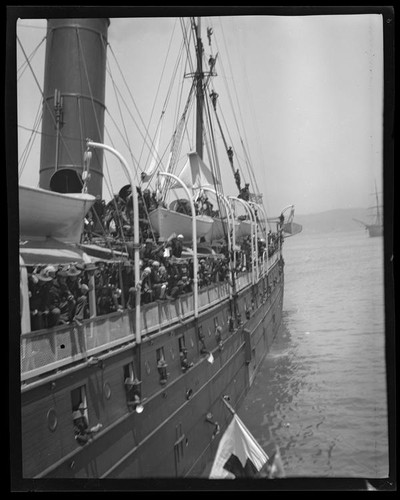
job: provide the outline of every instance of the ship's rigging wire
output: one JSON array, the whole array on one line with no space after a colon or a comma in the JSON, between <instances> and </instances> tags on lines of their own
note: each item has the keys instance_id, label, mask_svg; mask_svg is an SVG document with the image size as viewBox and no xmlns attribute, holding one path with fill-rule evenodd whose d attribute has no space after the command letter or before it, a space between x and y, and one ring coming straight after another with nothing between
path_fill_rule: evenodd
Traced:
<instances>
[{"instance_id":1,"label":"ship's rigging wire","mask_svg":"<svg viewBox=\"0 0 400 500\"><path fill-rule=\"evenodd\" d=\"M161 158L154 150L154 140L149 147L147 139L149 137L148 129L144 124L144 122L138 110L137 106L123 74L122 73L120 66L111 47L110 46L110 51L114 58L117 66L130 96L139 115L139 117L145 129L145 134L143 134L141 128L130 112L130 115L132 119L143 139L143 146L147 143L150 153L157 154L160 163L164 154ZM108 71L112 81L114 90L119 107L121 120L124 121L121 109L120 102L122 100L129 114L129 108L126 101L123 97L113 77L110 68ZM171 95L173 79L178 72L174 70L172 80L170 84L164 104L162 113L163 114ZM127 145L128 141L127 132L124 124L125 138L124 140L124 135L111 115L109 114L116 128ZM109 180L106 184L108 188L112 190L112 182L108 167L107 168L107 173L109 177ZM180 55L178 57L176 65L179 64ZM107 128L107 134L109 135L111 141L111 135ZM137 179L138 177L138 168L135 172ZM163 75L165 66L167 61L165 61L164 67L162 73ZM155 100L152 109L154 110ZM171 45L172 38L171 36L170 43ZM140 163L136 161L137 166ZM158 88L160 88L160 81ZM120 98L117 98L119 94ZM162 116L161 116L160 120L161 122ZM112 194L111 190L109 194ZM117 206L115 206L115 207L117 211Z\"/></svg>"},{"instance_id":2,"label":"ship's rigging wire","mask_svg":"<svg viewBox=\"0 0 400 500\"><path fill-rule=\"evenodd\" d=\"M138 165L138 163L133 156L132 150L129 145L128 133L123 119L121 105L121 99L127 109L129 109L118 88L110 70L108 70L110 75L116 98L121 119L123 123L123 131L119 130L114 120L114 124L128 146L134 164ZM148 131L148 127L146 127L130 90L113 51L110 46L110 51L113 56L128 91L141 122L143 125L146 132L146 136L142 135L144 141L141 152L141 156L145 142L149 147L149 151L154 150L154 145L153 143L149 146L145 137L149 137ZM210 165L214 172L214 179L219 180L220 186L222 186L221 175L219 168L219 163L215 144L211 149L207 148L207 151L210 158ZM80 64L80 69L83 69L88 85L90 93L90 96L93 108L95 111L94 101L90 84L87 73L86 61L83 52L79 31L76 29L76 33L78 41L79 52L81 56L82 66ZM186 62L190 67L193 73L193 64L189 50L188 50L190 41L187 34L187 30L184 26L183 20L181 20L181 27L184 35L183 40L182 47L185 46L187 50L188 57ZM216 140L212 130L211 116L209 102L206 95L205 104L206 102L208 120L205 124L208 128L208 132L212 140L211 143ZM25 66L21 65L20 70L25 71L26 67L30 67L33 74L34 74L29 60L33 58L34 55L39 47L47 37L45 37L27 59L26 53L24 53L26 61ZM163 110L164 111L166 107L172 91L172 80L164 103ZM212 75L210 73L207 79L203 86L203 90L207 90ZM82 124L80 121L81 135L81 143L83 149L86 138L83 137L83 129ZM166 57L162 72L161 78L157 90L157 96L160 88L162 76L166 67L167 57ZM131 116L137 128L141 133L141 129L131 113ZM183 81L182 83L178 103L181 101L183 90ZM234 117L237 129L240 135L239 125L237 121L236 114ZM188 137L189 143L190 140L186 123L185 122L184 129ZM112 189L111 176L109 182L106 182L107 187ZM217 187L216 183L214 183L215 191L221 191L221 187ZM232 98L228 90L228 95L233 110ZM94 112L97 127L99 130L99 126L96 113ZM168 48L167 56L170 49L172 38L172 34ZM226 139L225 141L221 128L221 134L225 144L225 150L226 148ZM37 84L43 97L43 93L34 75ZM152 117L155 106L155 100L151 112ZM105 162L107 165L107 171L109 176L109 171L107 162L107 158L105 158ZM60 132L60 140L64 141L63 135ZM138 171L135 169L136 178L138 178ZM24 164L20 169L21 174L24 167ZM53 114L50 113L54 122L55 120ZM220 205L220 201L218 197L217 198L218 205ZM68 148L64 145L68 155ZM49 108L48 103L43 99L43 100ZM203 140L207 145L207 139ZM226 45L226 41L224 37L225 47ZM178 58L177 65L180 63ZM105 43L103 38L101 42ZM220 64L223 70L222 62ZM176 109L180 108L178 104ZM205 57L204 51L202 56ZM226 120L222 114L224 121ZM109 192L112 196L112 191ZM31 134L31 140L32 138L33 134ZM213 53L213 49L211 48L212 53ZM244 148L245 153L246 155L246 150ZM209 44L211 46L211 40ZM176 70L174 73L178 73ZM228 126L227 128L228 132L229 133Z\"/></svg>"},{"instance_id":3,"label":"ship's rigging wire","mask_svg":"<svg viewBox=\"0 0 400 500\"><path fill-rule=\"evenodd\" d=\"M243 126L243 133L241 134L237 119L234 113L234 118L238 133L241 140L243 150L245 154L247 171L248 173L255 192L258 196L260 194L257 186L257 182L252 165L251 158L248 151L250 149L244 147L242 136L243 135L244 138L247 145L249 143L247 138L246 131L246 127L244 126L244 122L239 99L236 86L233 80L233 87L235 94L237 104L237 108L239 113L240 119ZM222 37L226 51L228 64L231 74L233 74L231 62L229 56L229 52L227 46L226 39L221 20L219 17L219 22L221 29ZM244 71L245 75L245 81L247 89L249 89L248 81L245 69ZM228 87L228 96L231 102L232 109L234 109L231 96ZM263 198L261 204L266 214L267 212L265 208ZM257 138L259 141L259 137L257 133ZM242 68L245 68L244 64ZM250 103L249 103L251 108L251 101ZM254 109L253 111L253 117L254 115ZM254 125L256 123L254 120ZM227 78L224 79L227 81Z\"/></svg>"},{"instance_id":4,"label":"ship's rigging wire","mask_svg":"<svg viewBox=\"0 0 400 500\"><path fill-rule=\"evenodd\" d=\"M99 124L91 86L88 74L85 56L82 45L78 28L76 30L79 53L81 58L82 64L79 65L80 74L82 79L81 68L83 67L87 85L89 90L90 98L97 129L100 137L101 136L101 132ZM103 179L111 197L111 203L113 203L115 207L115 212L119 227L122 227L122 219L114 196L113 195L113 189L107 156L103 154L103 161L107 173L109 177L109 182L103 174ZM86 139L83 135L83 128L81 128L82 159L83 157L84 149L86 146ZM127 251L127 248L125 238L123 233L121 230L122 236L122 241ZM135 160L128 141L128 147L132 160ZM100 40L103 45L104 52L107 48L102 37L100 37ZM127 133L123 117L122 120L125 134L125 138L127 138ZM122 114L118 98L117 100L118 106L121 118ZM111 247L106 237L104 238L110 249ZM100 224L103 230L105 236L106 236L105 228ZM80 120L82 114L80 112Z\"/></svg>"},{"instance_id":5,"label":"ship's rigging wire","mask_svg":"<svg viewBox=\"0 0 400 500\"><path fill-rule=\"evenodd\" d=\"M42 109L42 113L37 113L35 121L30 139L31 146L28 151L30 151L32 147L32 142L31 137L37 133L36 126L41 122L42 118L43 111L43 107L42 103L47 108L55 127L56 125L56 121L49 104L45 98L43 90L39 83L30 61L27 56L23 46L18 36L17 37L17 41L24 56L27 66L29 67L42 98L42 100L39 104L39 109ZM72 156L68 147L64 140L62 133L60 133L60 141L63 143L64 149L72 164L73 164ZM21 167L19 171L19 176L21 175L26 163L27 156L25 153L24 159L24 163ZM84 57L82 53L81 47L79 42L78 43L79 50L84 62ZM105 239L106 243L111 251L114 252L109 242ZM91 96L92 103L93 105L93 99L91 91L89 81L88 83L89 87ZM105 232L100 220L99 222L104 232ZM95 113L97 126L98 126L97 117ZM106 186L108 181L105 178ZM79 36L77 32L77 37L79 41ZM82 136L80 142L83 143ZM28 146L24 149L27 151ZM44 38L47 39L47 36ZM87 71L86 76L87 78Z\"/></svg>"},{"instance_id":6,"label":"ship's rigging wire","mask_svg":"<svg viewBox=\"0 0 400 500\"><path fill-rule=\"evenodd\" d=\"M159 122L156 131L156 135L158 132L159 126L161 126L161 122L167 109L168 104L172 95L173 84L176 78L179 73L178 69L180 64L182 64L182 57L184 46L185 41L182 41L178 56L176 60L171 79L163 106ZM163 153L160 158L158 151L156 152L158 157L158 164L147 182L150 184L156 173L166 153L171 146L174 142L174 133L166 147ZM182 79L181 89L177 99L177 103L175 107L175 111L176 117L173 123L177 123L177 118L179 111L181 101L183 94L183 85L184 81ZM175 163L174 161L169 161L169 164L166 166L167 170L171 170L171 163ZM163 180L164 185L169 185L165 183L170 180L169 179ZM174 166L172 165L172 171ZM174 158L177 156L175 154Z\"/></svg>"},{"instance_id":7,"label":"ship's rigging wire","mask_svg":"<svg viewBox=\"0 0 400 500\"><path fill-rule=\"evenodd\" d=\"M218 212L222 220L223 217L222 206L220 198L217 193L223 194L223 187L220 168L219 163L218 156L212 123L212 115L210 109L210 101L208 97L205 100L208 119L209 131L211 137L210 146L212 156L213 156L214 161L210 164L214 164L214 176L213 174L214 189L216 193L216 201L218 208ZM226 226L222 224L225 239L227 236ZM224 206L224 212L226 211ZM225 215L228 217L228 214Z\"/></svg>"},{"instance_id":8,"label":"ship's rigging wire","mask_svg":"<svg viewBox=\"0 0 400 500\"><path fill-rule=\"evenodd\" d=\"M132 120L136 127L143 140L147 145L150 151L153 149L154 151L154 146L153 142L149 145L147 137L151 137L150 136L144 124L144 127L146 130L145 134L143 133L141 128L131 112L126 100L124 98L117 84L114 87L116 94L118 94L123 102L128 114ZM121 131L109 112L107 111L122 138L126 142ZM138 178L139 174L138 173L138 167L135 170L136 177ZM126 87L127 84L124 76L122 74ZM135 160L136 168L138 165L137 159ZM129 90L129 94L132 100L133 98ZM143 125L143 120L140 115L140 119ZM161 155L160 160L161 162L162 157ZM118 61L117 66L119 67ZM136 108L136 102L135 105Z\"/></svg>"},{"instance_id":9,"label":"ship's rigging wire","mask_svg":"<svg viewBox=\"0 0 400 500\"><path fill-rule=\"evenodd\" d=\"M164 59L164 62L155 96L148 123L146 130L148 130L152 121L153 114L155 109L155 107L160 90L163 79L164 74L167 64L177 23L177 19L176 18L173 28L169 42L166 55ZM170 92L172 85L172 78L171 83L164 102L161 113L157 128L157 130L160 125L162 119L164 115L165 109L169 100ZM143 152L144 148L144 142L142 148L139 155L139 165L140 165ZM147 161L149 161L149 157L152 155L152 151L150 149ZM152 150L154 147L154 139L152 142ZM156 129L155 136L158 134ZM158 154L157 150L155 154Z\"/></svg>"},{"instance_id":10,"label":"ship's rigging wire","mask_svg":"<svg viewBox=\"0 0 400 500\"><path fill-rule=\"evenodd\" d=\"M38 110L37 110L33 126L30 136L26 145L24 149L21 154L21 156L18 161L19 167L19 177L20 179L27 163L29 155L32 150L34 143L38 133L38 128L42 120L42 113L43 111L41 102L39 102Z\"/></svg>"},{"instance_id":11,"label":"ship's rigging wire","mask_svg":"<svg viewBox=\"0 0 400 500\"><path fill-rule=\"evenodd\" d=\"M98 133L101 138L101 132L93 96L93 94L88 74L85 56L82 45L78 28L76 31L79 53L81 58L82 64L79 64L79 70L82 79L81 68L83 67L87 85L89 90L89 94ZM103 161L106 170L109 176L109 183L103 173L103 179L111 197L111 203L113 203L115 207L115 212L119 227L122 227L122 219L115 199L113 196L113 190L111 178L109 171L109 166L107 157L103 154ZM100 226L103 231L103 239L113 254L113 252L111 245L106 236L106 232L104 227L100 222ZM81 137L82 157L83 159L84 149L86 146L86 139L83 135L83 129L81 125ZM123 231L121 231L122 235L122 241L127 252L126 242ZM103 45L103 49L107 50L103 39L100 35L100 39ZM81 120L82 113L79 113L79 119ZM129 147L129 149L132 158L133 156ZM82 83L80 88L83 88Z\"/></svg>"},{"instance_id":12,"label":"ship's rigging wire","mask_svg":"<svg viewBox=\"0 0 400 500\"><path fill-rule=\"evenodd\" d=\"M259 133L259 128L257 125L257 119L254 107L252 88L250 84L249 85L248 74L246 68L246 60L243 55L242 51L239 51L239 57L241 57L242 65L244 69L244 83L246 90L246 95L248 96L249 108L252 118L253 129L255 130L255 140L258 150L260 159L264 159L265 157L262 150L262 144ZM246 140L246 146L241 139L242 147L243 151L253 177L255 179L254 171L252 167L253 161L251 157L251 153L249 148L247 138ZM261 206L262 205L267 218L268 216L268 211L264 204L264 198L262 198ZM265 229L268 222L265 219Z\"/></svg>"},{"instance_id":13,"label":"ship's rigging wire","mask_svg":"<svg viewBox=\"0 0 400 500\"><path fill-rule=\"evenodd\" d=\"M140 121L143 128L146 132L145 136L137 123L130 109L122 95L117 86L116 88L121 98L125 105L130 117L131 117L144 141L148 144L146 136L149 136L146 125L139 110L130 88L122 71L118 61L110 45L109 46L110 51L113 56L118 70L121 76L130 98L136 111ZM152 146L148 146L150 150ZM137 177L138 175L137 171L136 173Z\"/></svg>"},{"instance_id":14,"label":"ship's rigging wire","mask_svg":"<svg viewBox=\"0 0 400 500\"><path fill-rule=\"evenodd\" d=\"M136 110L145 131L144 135L141 127L135 119L133 115L129 110L129 107L113 77L112 72L109 65L108 73L113 83L115 95L119 94L124 104L127 111L143 140L142 148L140 154L139 160L135 160L136 168L135 172L137 179L139 179L138 172L144 147L146 144L149 151L149 155L157 155L159 164L162 160L163 156L160 157L158 151L155 151L154 144L154 139L151 139L148 130L148 126L145 125L132 94L125 77L122 72L120 65L110 44L109 49L113 57L126 88ZM158 95L163 74L165 69L172 40L173 34L172 34L169 45L157 92ZM169 88L165 101L159 122L159 126L163 116L163 112L169 99L170 94L170 90ZM156 104L156 97L153 104L149 124ZM111 118L120 134L121 132L112 117ZM130 150L129 141L124 141L129 149ZM176 72L172 73L176 75ZM148 137L150 141L149 145Z\"/></svg>"},{"instance_id":15,"label":"ship's rigging wire","mask_svg":"<svg viewBox=\"0 0 400 500\"><path fill-rule=\"evenodd\" d=\"M225 86L227 90L227 95L230 102L232 112L234 121L239 137L243 136L242 135L239 124L236 114L230 89L227 83L229 79L225 70L223 60L220 64L224 78ZM243 133L245 136L245 127L243 126L244 122L241 111L240 103L237 92L234 78L230 78L232 81L233 88L236 99L236 105L239 115L240 120L243 127ZM226 40L221 21L220 22L222 37L225 49L227 63L231 75L233 75L233 71ZM229 128L227 127L229 137L232 143L234 142L229 134ZM216 43L218 46L218 40L215 34Z\"/></svg>"},{"instance_id":16,"label":"ship's rigging wire","mask_svg":"<svg viewBox=\"0 0 400 500\"><path fill-rule=\"evenodd\" d=\"M185 28L184 22L181 17L181 24L184 42L187 56L183 70L182 89L183 91L183 82L185 81L186 69L189 65L189 72L192 73L194 72L194 66L190 49L190 43L193 36L193 32L190 28L191 24L191 20L189 19ZM193 150L193 138L195 135L195 122L196 121L192 120L192 132L190 135L187 124L188 126L187 120L185 123L185 130L187 139L189 146L189 150ZM188 30L189 32L189 40L188 37Z\"/></svg>"},{"instance_id":17,"label":"ship's rigging wire","mask_svg":"<svg viewBox=\"0 0 400 500\"><path fill-rule=\"evenodd\" d=\"M28 61L31 62L36 54L38 50L43 43L46 39L45 35L43 38L30 54L27 60L24 61L17 70L17 82L20 80L23 75L25 71L29 66Z\"/></svg>"},{"instance_id":18,"label":"ship's rigging wire","mask_svg":"<svg viewBox=\"0 0 400 500\"><path fill-rule=\"evenodd\" d=\"M79 30L79 28L75 28L75 33L76 31L78 49L82 62L82 66L79 64L79 73L82 79L81 70L83 65L84 73L89 91L90 102L91 102L93 113L95 119L97 130L100 138L102 136L101 131L94 101L92 88L91 86L87 68L85 56L82 46ZM82 153L81 157L83 158L86 147L86 137L81 136L81 145ZM99 35L101 43L103 38ZM103 43L103 49L105 49ZM81 89L83 86L81 83Z\"/></svg>"},{"instance_id":19,"label":"ship's rigging wire","mask_svg":"<svg viewBox=\"0 0 400 500\"><path fill-rule=\"evenodd\" d=\"M56 121L55 117L50 108L49 104L45 98L43 90L39 83L35 73L30 62L27 57L26 53L20 40L17 35L17 41L33 76L35 82L39 90L44 105L47 109L55 127L56 127ZM60 140L63 144L65 150L69 160L71 161L71 164L73 164L72 156L68 147L64 140L62 135L60 132Z\"/></svg>"},{"instance_id":20,"label":"ship's rigging wire","mask_svg":"<svg viewBox=\"0 0 400 500\"><path fill-rule=\"evenodd\" d=\"M115 98L119 115L121 120L121 124L123 131L123 135L121 136L129 152L130 157L133 164L137 167L133 169L135 177L137 182L139 182L138 167L138 162L135 157L132 150L130 143L129 136L127 129L122 111L120 99L119 99L117 90L114 78L112 76L111 72L109 72L114 91Z\"/></svg>"},{"instance_id":21,"label":"ship's rigging wire","mask_svg":"<svg viewBox=\"0 0 400 500\"><path fill-rule=\"evenodd\" d=\"M94 102L92 89L91 87L86 64L85 56L83 51L78 28L76 30L77 40L79 52L82 64L79 64L79 72L82 79L81 71L82 65L83 65L84 73L86 78L86 82L88 87L94 116L99 137L101 137L101 132ZM118 222L121 228L121 219L115 199L111 190L112 190L111 177L110 178L110 184L105 182L112 200L115 206ZM86 146L86 139L83 135L83 130L81 127L81 134L82 156L83 159L84 149ZM106 170L109 174L108 161L107 156L103 154L103 163L106 168ZM101 223L101 227L103 230L104 235L104 239L109 247L110 246L107 240L106 236L105 229ZM103 49L105 52L106 48L103 38L101 36L100 39L103 45ZM81 113L79 113L79 118L81 121ZM103 172L103 179L106 180ZM81 83L81 89L83 86Z\"/></svg>"},{"instance_id":22,"label":"ship's rigging wire","mask_svg":"<svg viewBox=\"0 0 400 500\"><path fill-rule=\"evenodd\" d=\"M173 136L168 166L166 170L170 173L174 173L183 143L183 133L188 133L187 128L186 121L191 106L193 102L194 90L194 81L191 85L184 109L178 122L179 111L181 107L183 92L185 84L185 73L186 65L188 65L192 73L193 71L193 64L189 47L191 36L188 38L189 23L185 26L184 20L181 19L180 22L183 39L183 45L186 50L186 58L181 60L182 72L182 79L180 87L179 86L175 110L175 116L174 123L177 123ZM173 182L169 177L163 181L162 192L162 199L165 200L168 192L169 192Z\"/></svg>"},{"instance_id":23,"label":"ship's rigging wire","mask_svg":"<svg viewBox=\"0 0 400 500\"><path fill-rule=\"evenodd\" d=\"M223 76L223 80L225 85L226 90L226 94L229 100L234 122L235 123L238 135L241 137L241 133L237 117L235 112L235 108L232 97L230 89L227 83L228 81L228 77L222 59L219 64ZM220 22L222 35L225 49L226 57L229 69L231 74L233 74L233 72L229 56L229 52L223 30L221 20ZM240 108L239 101L237 97L236 88L234 80L233 81L233 87L235 91L236 97L237 107L239 111L240 117L243 124L243 119L240 112ZM235 151L234 142L229 134L232 145L233 150ZM218 40L216 35L214 35L217 47L218 45ZM230 129L227 127L228 133Z\"/></svg>"},{"instance_id":24,"label":"ship's rigging wire","mask_svg":"<svg viewBox=\"0 0 400 500\"><path fill-rule=\"evenodd\" d=\"M116 84L115 87L125 105L127 111L143 140L143 144L139 161L136 161L137 167L140 163L144 145L147 145L149 152L149 156L156 153L160 164L161 163L163 156L154 151L154 139L151 139L146 124L145 124L137 105L130 88L122 71L119 63L115 55L111 46L110 46L110 51L115 61L116 66L122 78L123 82L140 120L142 126L141 128L135 119L126 101L123 97ZM160 119L161 121L163 113L170 98L173 81L171 82L167 94L161 114ZM157 96L161 83L162 77L167 61L173 34L172 33L169 45L157 92ZM155 106L156 98L153 103L152 114ZM135 174L138 178L138 167ZM146 131L144 135L142 131L142 127ZM178 72L174 71L173 73L173 77ZM111 77L112 79L111 71L109 71ZM150 137L150 145L148 139ZM179 62L179 55L178 60Z\"/></svg>"}]
</instances>

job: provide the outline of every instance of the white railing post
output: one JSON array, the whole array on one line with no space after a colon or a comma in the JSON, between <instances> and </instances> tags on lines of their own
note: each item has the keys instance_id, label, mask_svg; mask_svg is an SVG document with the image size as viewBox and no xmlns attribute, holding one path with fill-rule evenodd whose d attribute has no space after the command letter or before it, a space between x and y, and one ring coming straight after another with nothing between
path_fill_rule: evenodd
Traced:
<instances>
[{"instance_id":1,"label":"white railing post","mask_svg":"<svg viewBox=\"0 0 400 500\"><path fill-rule=\"evenodd\" d=\"M227 220L231 219L232 227L232 242L230 233L229 222L228 225L228 246L230 269L232 264L231 260L232 250L233 248L233 264L234 268L233 271L234 277L233 275L234 280L233 284L235 287L236 277L236 261L234 249L235 245L235 222L233 212L228 200L222 193L218 192L211 188L203 187L202 190L207 191L214 193L223 203L227 212ZM231 290L229 293L231 297Z\"/></svg>"},{"instance_id":2,"label":"white railing post","mask_svg":"<svg viewBox=\"0 0 400 500\"><path fill-rule=\"evenodd\" d=\"M140 299L140 293L139 289L140 277L139 232L138 197L136 187L133 180L132 174L125 159L118 151L111 147L101 143L97 143L89 140L87 140L87 147L97 148L109 151L119 159L124 170L130 182L133 202L133 215L134 237L134 265L136 297L135 310L135 335L137 344L141 343L141 322Z\"/></svg>"},{"instance_id":3,"label":"white railing post","mask_svg":"<svg viewBox=\"0 0 400 500\"><path fill-rule=\"evenodd\" d=\"M185 191L188 197L191 206L192 216L192 230L193 252L193 277L194 299L194 315L196 319L198 316L198 271L197 248L197 234L196 217L196 213L193 200L188 188L180 178L173 174L165 172L158 172L158 175L169 177L175 180Z\"/></svg>"},{"instance_id":4,"label":"white railing post","mask_svg":"<svg viewBox=\"0 0 400 500\"><path fill-rule=\"evenodd\" d=\"M251 258L252 280L253 285L256 280L255 275L255 271L258 279L258 255L257 232L257 222L253 211L249 203L242 199L233 196L229 196L228 199L241 203L244 207L249 216L251 225ZM256 270L254 264L254 257L257 257L255 258L256 265ZM255 247L256 249L257 255L255 256ZM254 242L253 236L256 238Z\"/></svg>"}]
</instances>

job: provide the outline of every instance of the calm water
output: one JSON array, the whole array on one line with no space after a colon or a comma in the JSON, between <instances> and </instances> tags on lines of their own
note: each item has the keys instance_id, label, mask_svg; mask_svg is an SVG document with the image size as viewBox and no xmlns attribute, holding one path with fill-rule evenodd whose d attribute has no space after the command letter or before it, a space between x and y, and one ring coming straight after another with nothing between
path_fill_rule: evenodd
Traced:
<instances>
[{"instance_id":1,"label":"calm water","mask_svg":"<svg viewBox=\"0 0 400 500\"><path fill-rule=\"evenodd\" d=\"M285 291L283 320L280 332L238 414L258 441L268 450L268 444L272 441L279 445L287 477L388 477L388 450L384 321L383 238L369 238L364 231L311 235L302 233L286 240L284 252L285 264Z\"/></svg>"}]
</instances>

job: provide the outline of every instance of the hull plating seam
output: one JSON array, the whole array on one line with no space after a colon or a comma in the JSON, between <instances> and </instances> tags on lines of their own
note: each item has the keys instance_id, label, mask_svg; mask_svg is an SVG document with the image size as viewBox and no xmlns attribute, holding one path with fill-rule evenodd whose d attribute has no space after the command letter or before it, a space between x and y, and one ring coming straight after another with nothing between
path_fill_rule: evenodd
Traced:
<instances>
[{"instance_id":1,"label":"hull plating seam","mask_svg":"<svg viewBox=\"0 0 400 500\"><path fill-rule=\"evenodd\" d=\"M100 477L102 479L107 477L114 470L137 451L143 444L153 436L188 404L191 401L186 401L179 407L165 420L150 433L128 453L123 457L112 467ZM213 382L233 359L237 356L240 351L244 349L245 342L243 341L237 349L213 375L194 393L192 399L206 388L209 384ZM253 334L260 324L275 305L276 301L282 296L278 293L274 301L252 331L251 334ZM241 334L244 327L243 326L235 332L234 335ZM170 389L184 374L173 381L169 387ZM210 443L203 451L198 460L200 459L202 455L206 452L211 443ZM257 365L254 373L256 373L261 364L261 360ZM164 391L164 388L154 395L149 399L156 397L159 393ZM206 359L202 359L198 364L207 362ZM211 351L213 353L217 351L218 346ZM267 352L264 353L263 359L266 356ZM193 463L192 469L195 465ZM129 417L128 414L125 418Z\"/></svg>"}]
</instances>

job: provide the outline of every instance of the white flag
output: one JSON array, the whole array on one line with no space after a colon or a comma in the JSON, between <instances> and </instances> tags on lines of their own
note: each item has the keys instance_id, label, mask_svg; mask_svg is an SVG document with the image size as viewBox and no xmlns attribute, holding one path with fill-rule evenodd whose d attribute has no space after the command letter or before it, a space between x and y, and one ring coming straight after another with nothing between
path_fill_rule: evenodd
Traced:
<instances>
[{"instance_id":1,"label":"white flag","mask_svg":"<svg viewBox=\"0 0 400 500\"><path fill-rule=\"evenodd\" d=\"M232 420L221 439L218 448L209 477L212 479L224 479L244 477L257 477L258 473L268 461L268 456L248 430L238 416L235 414Z\"/></svg>"}]
</instances>

